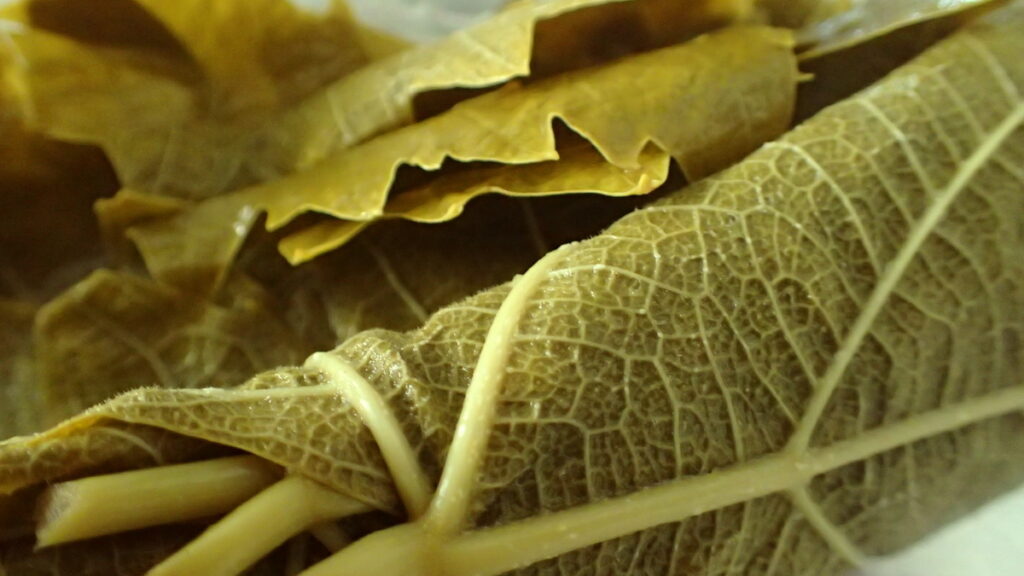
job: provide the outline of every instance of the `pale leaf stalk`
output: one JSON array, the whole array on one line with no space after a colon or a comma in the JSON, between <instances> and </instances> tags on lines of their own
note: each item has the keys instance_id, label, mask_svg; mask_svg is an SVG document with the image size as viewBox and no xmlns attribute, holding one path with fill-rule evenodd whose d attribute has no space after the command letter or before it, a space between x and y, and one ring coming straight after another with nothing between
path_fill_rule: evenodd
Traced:
<instances>
[{"instance_id":1,"label":"pale leaf stalk","mask_svg":"<svg viewBox=\"0 0 1024 576\"><path fill-rule=\"evenodd\" d=\"M384 458L408 514L413 518L417 518L425 512L430 501L431 489L430 481L420 465L414 450L403 433L397 418L381 395L353 368L340 358L329 353L319 352L309 357L306 366L323 372L332 386L337 387L360 416L373 435Z\"/></svg>"},{"instance_id":2,"label":"pale leaf stalk","mask_svg":"<svg viewBox=\"0 0 1024 576\"><path fill-rule=\"evenodd\" d=\"M290 538L323 522L371 511L372 507L362 502L338 493L304 477L292 475L276 483L240 506L206 530L203 534L150 571L148 576L189 576L199 574L207 576L230 576L240 574L248 567Z\"/></svg>"},{"instance_id":3,"label":"pale leaf stalk","mask_svg":"<svg viewBox=\"0 0 1024 576\"><path fill-rule=\"evenodd\" d=\"M480 465L484 458L500 395L515 334L530 298L572 245L568 244L544 256L516 281L495 316L484 343L470 383L437 491L426 519L432 531L443 534L455 533L461 529L465 521Z\"/></svg>"},{"instance_id":4,"label":"pale leaf stalk","mask_svg":"<svg viewBox=\"0 0 1024 576\"><path fill-rule=\"evenodd\" d=\"M56 484L46 490L40 498L37 510L38 525L36 530L38 546L43 547L152 526L192 520L222 514L234 508L276 481L280 476L280 469L263 459L253 456L238 456L85 478Z\"/></svg>"}]
</instances>

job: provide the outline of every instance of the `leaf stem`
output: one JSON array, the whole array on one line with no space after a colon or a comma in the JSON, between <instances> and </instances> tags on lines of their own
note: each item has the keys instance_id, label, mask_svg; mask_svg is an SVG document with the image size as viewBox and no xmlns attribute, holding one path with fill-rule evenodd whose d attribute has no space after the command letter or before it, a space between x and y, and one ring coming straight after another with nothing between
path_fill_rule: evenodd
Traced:
<instances>
[{"instance_id":1,"label":"leaf stem","mask_svg":"<svg viewBox=\"0 0 1024 576\"><path fill-rule=\"evenodd\" d=\"M256 456L238 456L85 478L56 484L46 490L38 501L36 534L39 547L43 547L146 527L184 521L221 514L232 509L275 481L280 475L279 468Z\"/></svg>"}]
</instances>

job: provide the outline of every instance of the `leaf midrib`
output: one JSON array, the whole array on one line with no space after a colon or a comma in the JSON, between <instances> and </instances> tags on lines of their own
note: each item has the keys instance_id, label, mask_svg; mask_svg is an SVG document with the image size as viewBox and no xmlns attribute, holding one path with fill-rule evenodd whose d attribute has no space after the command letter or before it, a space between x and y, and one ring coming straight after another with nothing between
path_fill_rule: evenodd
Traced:
<instances>
[{"instance_id":1,"label":"leaf midrib","mask_svg":"<svg viewBox=\"0 0 1024 576\"><path fill-rule=\"evenodd\" d=\"M773 494L803 487L814 477L902 446L1024 409L1024 387L1015 386L913 417L892 425L867 432L860 437L798 454L784 451L700 476L685 477L653 488L493 528L465 533L443 544L444 565L451 576L493 576L595 544Z\"/></svg>"}]
</instances>

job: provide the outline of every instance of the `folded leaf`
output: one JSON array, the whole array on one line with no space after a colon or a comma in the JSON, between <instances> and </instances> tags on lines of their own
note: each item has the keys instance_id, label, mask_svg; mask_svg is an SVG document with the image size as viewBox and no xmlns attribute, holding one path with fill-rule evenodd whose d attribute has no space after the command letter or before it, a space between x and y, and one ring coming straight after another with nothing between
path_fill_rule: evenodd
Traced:
<instances>
[{"instance_id":1,"label":"folded leaf","mask_svg":"<svg viewBox=\"0 0 1024 576\"><path fill-rule=\"evenodd\" d=\"M308 264L280 271L278 279L264 282L287 304L289 323L303 334L314 334L328 324L330 335L306 338L319 343L320 349L330 349L359 331L375 328L402 330L416 328L434 311L520 273L552 246L592 235L637 206L640 199L615 199L581 196L524 200L496 197L482 199L467 207L465 216L442 227L399 221L381 222L348 245ZM239 265L254 272L266 266L261 263L251 264L244 261Z\"/></svg>"},{"instance_id":2,"label":"folded leaf","mask_svg":"<svg viewBox=\"0 0 1024 576\"><path fill-rule=\"evenodd\" d=\"M303 212L312 211L347 220L365 221L382 218L399 165L437 170L446 159L524 165L560 159L552 120L557 118L595 148L613 167L580 170L577 162L549 167L527 167L525 172L502 171L493 182L485 178L474 186L477 191L444 202L462 204L478 192L510 188L550 195L570 179L572 191L615 192L645 192L661 183L650 179L651 167L638 171L641 160L658 162L657 155L642 157L648 144L675 158L689 178L697 179L731 163L788 127L796 76L787 34L766 28L738 27L725 29L685 44L636 56L606 66L564 74L522 87L511 86L461 103L445 113L334 154L307 171L198 204L169 221L140 226L129 232L155 278L208 291L210 281L221 277L243 238L236 232L252 223L258 211L266 210L268 229L279 228ZM296 261L338 245L352 234L346 231L321 237L314 230L315 242L299 241L288 252ZM552 182L553 189L528 183L538 171L546 175L564 170L573 172ZM634 87L637 82L645 85L644 98L637 98ZM608 179L616 166L623 175ZM169 244L178 247L174 252L161 249ZM199 257L185 260L183 254Z\"/></svg>"},{"instance_id":3,"label":"folded leaf","mask_svg":"<svg viewBox=\"0 0 1024 576\"><path fill-rule=\"evenodd\" d=\"M401 164L436 170L445 158L461 161L483 161L520 164L557 159L552 121L556 118L589 141L613 165L636 169L644 147L650 142L674 156L690 178L696 179L739 157L787 125L794 77L788 36L774 30L754 28L728 28L691 43L626 59L606 67L566 74L519 89L514 86L464 102L447 113L379 137L357 147L332 155L310 170L237 194L248 204L262 207L268 212L268 227L274 230L304 211L314 210L344 219L367 220L381 215L395 171ZM645 85L644 98L636 98L635 83ZM748 101L749 90L759 93L756 103Z\"/></svg>"},{"instance_id":4,"label":"folded leaf","mask_svg":"<svg viewBox=\"0 0 1024 576\"><path fill-rule=\"evenodd\" d=\"M35 378L30 334L36 306L26 302L11 301L0 299L0 437L7 438L13 436L41 430L46 427L41 414L41 404Z\"/></svg>"},{"instance_id":5,"label":"folded leaf","mask_svg":"<svg viewBox=\"0 0 1024 576\"><path fill-rule=\"evenodd\" d=\"M220 306L130 274L100 270L42 308L36 320L35 341L37 364L37 384L44 401L49 426L130 388L155 385L170 388L198 388L230 385L264 370L295 363L311 351L310 345L297 338L277 315L271 300L259 287L240 278L228 285Z\"/></svg>"},{"instance_id":6,"label":"folded leaf","mask_svg":"<svg viewBox=\"0 0 1024 576\"><path fill-rule=\"evenodd\" d=\"M976 17L1004 3L997 1L979 1L947 2L922 0L905 2L878 2L862 1L846 7L834 6L836 12L814 18L798 34L798 39L807 44L808 49L800 54L801 70L812 76L811 80L800 85L796 118L798 122L809 117L826 106L845 98L875 82Z\"/></svg>"},{"instance_id":7,"label":"folded leaf","mask_svg":"<svg viewBox=\"0 0 1024 576\"><path fill-rule=\"evenodd\" d=\"M675 0L551 0L543 2L518 2L477 25L457 32L436 42L372 64L339 81L306 102L284 121L290 126L279 133L298 135L279 142L301 156L295 165L308 166L332 150L343 148L412 122L445 109L460 100L476 94L475 89L497 86L520 77L543 77L609 61L622 55L660 48L732 22L746 20L752 11L751 0L699 0L681 3ZM615 29L615 45L608 45L605 33Z\"/></svg>"},{"instance_id":8,"label":"folded leaf","mask_svg":"<svg viewBox=\"0 0 1024 576\"><path fill-rule=\"evenodd\" d=\"M512 9L488 25L412 57L398 54L352 81L333 86L293 110L290 106L327 83L358 68L374 55L396 54L398 48L378 33L368 33L354 25L342 5L333 1L325 14L312 14L284 0L220 2L212 13L206 3L137 0L157 22L144 22L135 3L120 0L82 18L79 0L37 0L28 4L30 15L42 5L48 18L35 18L44 29L67 34L58 41L41 32L17 35L35 105L34 126L55 137L99 144L107 150L124 184L138 190L191 198L205 198L302 168L336 149L411 120L398 118L417 93L442 88L497 84L528 72L534 24L557 16L610 0L564 0ZM646 0L659 14L684 20L681 26L662 25L657 35L629 20L633 48L648 48L692 35L734 19L750 9L746 0L708 0L674 9L666 0ZM162 50L138 51L141 34L130 34L136 24L152 29L165 26ZM445 60L441 78L407 78L395 69L441 70L418 64ZM466 52L465 46L479 46L479 38L501 43L500 56L479 62L479 50ZM194 59L203 78L189 76L189 63L180 61L166 45L172 39ZM614 22L621 9L602 17L585 16L586 23ZM97 44L92 23L103 22L106 33ZM162 108L143 105L148 98L166 103ZM175 70L176 79L165 78L167 66ZM365 127L351 134L347 128L357 123ZM386 86L397 93L382 99Z\"/></svg>"},{"instance_id":9,"label":"folded leaf","mask_svg":"<svg viewBox=\"0 0 1024 576\"><path fill-rule=\"evenodd\" d=\"M880 84L822 114L728 170L626 217L598 237L552 252L515 281L440 311L415 332L364 332L306 369L267 373L235 391L141 390L124 395L41 436L0 444L0 484L8 490L44 479L28 465L35 446L45 445L67 462L77 462L74 445L112 420L157 426L261 453L383 509L398 498L381 487L393 478L351 405L377 394L385 400L424 472L440 482L430 512L420 521L370 535L333 559L352 573L373 573L384 554L413 574L424 556L449 574L543 573L608 566L614 572L835 574L869 556L888 553L1024 479L1017 438L1024 430L1020 345L1024 324L1024 244L1018 220L1024 209L1024 70L1023 3L1013 5L937 46Z\"/></svg>"},{"instance_id":10,"label":"folded leaf","mask_svg":"<svg viewBox=\"0 0 1024 576\"><path fill-rule=\"evenodd\" d=\"M559 151L558 160L522 165L500 165L468 166L464 169L446 173L425 185L398 194L385 205L381 219L401 219L433 223L443 222L459 217L470 200L487 193L530 197L600 192L612 196L642 195L651 192L667 180L671 158L663 151L654 146L647 146L639 156L639 169L622 169L610 163L588 145L584 144ZM308 227L287 236L280 243L281 253L293 264L304 262L344 245L367 227L367 223L331 219Z\"/></svg>"},{"instance_id":11,"label":"folded leaf","mask_svg":"<svg viewBox=\"0 0 1024 576\"><path fill-rule=\"evenodd\" d=\"M264 179L271 168L248 156L260 147L260 133L270 121L321 86L369 61L358 43L360 36L342 5L316 15L283 0L263 0L259 2L219 2L212 13L206 3L180 2L139 2L173 33L196 62L185 60L173 52L140 50L130 42L88 42L73 22L45 20L48 27L69 34L65 36L30 28L11 35L24 63L23 70L33 106L32 126L41 132L62 139L102 145L116 167L123 184L148 193L161 193L187 198L203 198ZM101 16L117 21L135 4L122 1L107 4ZM78 0L48 0L45 4L60 16L62 5L78 7ZM140 19L137 8L128 18Z\"/></svg>"},{"instance_id":12,"label":"folded leaf","mask_svg":"<svg viewBox=\"0 0 1024 576\"><path fill-rule=\"evenodd\" d=\"M366 335L348 342L341 351L381 389L392 385L380 347L390 348L418 378L403 378L396 385L443 391L433 412L414 402L417 414L451 414L450 403L461 407L460 422L420 420L437 434L448 453L431 512L419 526L370 537L336 557L352 573L362 573L370 550L412 551L451 528L451 544L434 549L452 574L543 573L603 566L617 573L715 573L729 569L742 573L826 574L905 545L947 520L1024 480L1024 467L1014 438L1024 430L1020 339L1024 324L1024 261L1020 260L1024 134L1022 4L1018 4L941 45L875 88L829 110L734 168L622 220L603 235L546 257L488 306L483 296L439 313L423 330L404 337ZM463 527L499 526L460 535ZM465 386L465 400L451 396Z\"/></svg>"},{"instance_id":13,"label":"folded leaf","mask_svg":"<svg viewBox=\"0 0 1024 576\"><path fill-rule=\"evenodd\" d=\"M801 56L806 59L815 58L861 44L903 28L931 20L943 18L961 12L967 11L989 3L997 3L990 0L884 0L828 0L814 4L815 10L803 23L797 40L811 48Z\"/></svg>"}]
</instances>

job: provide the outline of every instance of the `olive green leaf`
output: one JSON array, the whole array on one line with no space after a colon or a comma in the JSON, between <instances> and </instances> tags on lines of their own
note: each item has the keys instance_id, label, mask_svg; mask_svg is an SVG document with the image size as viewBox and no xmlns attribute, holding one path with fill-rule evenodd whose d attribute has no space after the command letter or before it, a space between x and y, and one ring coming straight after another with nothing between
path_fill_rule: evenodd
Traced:
<instances>
[{"instance_id":1,"label":"olive green leaf","mask_svg":"<svg viewBox=\"0 0 1024 576\"><path fill-rule=\"evenodd\" d=\"M107 2L100 11L79 22L73 17L82 11L77 0L51 0L41 3L57 16L39 21L37 3L28 3L25 25L9 34L18 55L30 102L29 127L57 139L98 144L108 153L123 184L144 192L202 199L265 178L268 168L249 155L260 147L260 133L270 121L319 88L369 61L359 42L361 36L342 4L316 15L283 0L218 2L214 11L204 2ZM150 27L162 27L178 49L146 50L113 31L98 39L82 34L92 20L109 21L116 32L148 18Z\"/></svg>"},{"instance_id":2,"label":"olive green leaf","mask_svg":"<svg viewBox=\"0 0 1024 576\"><path fill-rule=\"evenodd\" d=\"M480 193L500 190L541 195L570 191L612 194L648 192L663 182L669 156L674 157L688 177L695 180L733 162L787 128L792 110L797 70L786 32L758 27L730 27L684 44L627 58L605 66L566 73L523 86L510 86L463 102L444 113L331 155L309 170L200 203L172 218L138 226L129 231L153 275L164 281L206 292L221 279L244 237L237 230L247 230L261 210L267 212L267 228L278 229L302 213L311 211L350 221L369 221L384 217L400 165L440 172L438 188L454 192L443 197L431 192L397 196L391 216L438 219L415 215L418 210L457 215L462 204ZM353 235L347 231L322 234L320 229L291 240L286 246L290 259L301 260L336 247ZM523 170L476 170L467 189L464 174L445 184L444 160L516 165ZM602 155L564 151L569 161L562 165L553 119L558 119ZM636 97L635 83L646 86L643 98Z\"/></svg>"},{"instance_id":3,"label":"olive green leaf","mask_svg":"<svg viewBox=\"0 0 1024 576\"><path fill-rule=\"evenodd\" d=\"M331 559L353 573L372 573L385 550L413 574L427 556L450 574L555 573L607 566L615 572L832 574L909 543L1024 479L1017 438L1024 431L1021 344L1024 327L1024 266L1019 218L1024 211L1024 64L1018 56L1024 49L1024 5L1017 3L944 41L876 86L826 111L736 166L623 218L598 237L551 252L514 281L440 310L413 332L370 331L351 338L331 354L316 356L305 368L270 372L235 390L140 390L120 396L39 436L0 444L0 483L7 491L45 479L25 464L41 444L74 463L74 442L113 422L144 424L256 452L386 511L402 498L401 483L353 407L371 395L383 398L418 465L437 485L430 511L420 521L370 535Z\"/></svg>"},{"instance_id":4,"label":"olive green leaf","mask_svg":"<svg viewBox=\"0 0 1024 576\"><path fill-rule=\"evenodd\" d=\"M306 102L284 121L290 128L279 132L297 135L285 140L288 147L302 156L295 164L305 168L331 151L344 148L450 108L456 102L478 94L479 90L499 86L518 78L540 78L608 62L621 56L664 47L728 24L749 20L753 9L752 0L699 0L681 3L675 0L554 0L543 2L516 2L477 25L365 67L331 85ZM607 42L607 31L614 30L615 42Z\"/></svg>"},{"instance_id":5,"label":"olive green leaf","mask_svg":"<svg viewBox=\"0 0 1024 576\"><path fill-rule=\"evenodd\" d=\"M257 284L238 278L227 286L220 306L131 274L100 270L45 305L36 316L34 333L37 386L43 398L48 424L53 424L130 388L155 385L170 388L198 388L236 383L264 370L296 363L312 349L299 339L275 313L272 300Z\"/></svg>"},{"instance_id":6,"label":"olive green leaf","mask_svg":"<svg viewBox=\"0 0 1024 576\"><path fill-rule=\"evenodd\" d=\"M828 0L812 4L814 9L802 23L798 40L810 49L802 55L807 60L846 49L857 44L862 44L898 30L928 21L940 19L989 4L998 4L1002 2L989 0L879 0Z\"/></svg>"},{"instance_id":7,"label":"olive green leaf","mask_svg":"<svg viewBox=\"0 0 1024 576\"><path fill-rule=\"evenodd\" d=\"M32 324L36 309L35 305L27 302L0 299L0 437L7 438L44 429L45 425L35 377L31 336Z\"/></svg>"}]
</instances>

